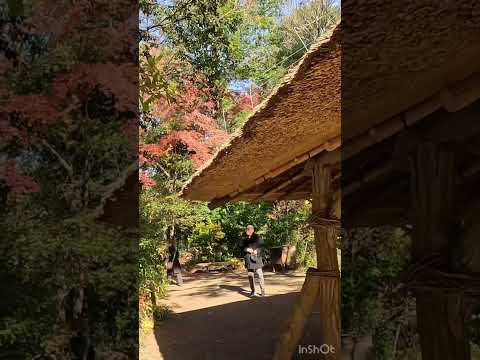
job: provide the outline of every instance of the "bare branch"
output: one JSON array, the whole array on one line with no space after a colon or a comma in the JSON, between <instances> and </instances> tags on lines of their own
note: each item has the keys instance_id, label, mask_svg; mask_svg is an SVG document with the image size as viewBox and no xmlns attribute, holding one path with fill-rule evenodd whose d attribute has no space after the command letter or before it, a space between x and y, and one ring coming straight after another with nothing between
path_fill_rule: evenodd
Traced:
<instances>
[{"instance_id":1,"label":"bare branch","mask_svg":"<svg viewBox=\"0 0 480 360\"><path fill-rule=\"evenodd\" d=\"M72 166L67 163L67 162L46 140L42 139L42 144L48 148L57 158L65 169L66 169L68 173L72 178L73 174L73 170Z\"/></svg>"},{"instance_id":2,"label":"bare branch","mask_svg":"<svg viewBox=\"0 0 480 360\"><path fill-rule=\"evenodd\" d=\"M100 203L95 209L92 214L94 218L100 217L103 213L104 207L107 200L111 198L115 192L123 186L124 186L127 179L132 173L138 169L138 161L136 160L130 164L130 165L123 169L117 180L114 181L106 186L105 185L105 190L106 190L102 196Z\"/></svg>"},{"instance_id":3,"label":"bare branch","mask_svg":"<svg viewBox=\"0 0 480 360\"><path fill-rule=\"evenodd\" d=\"M167 177L169 180L171 177L171 176L169 172L162 166L158 164L159 167L164 173Z\"/></svg>"}]
</instances>

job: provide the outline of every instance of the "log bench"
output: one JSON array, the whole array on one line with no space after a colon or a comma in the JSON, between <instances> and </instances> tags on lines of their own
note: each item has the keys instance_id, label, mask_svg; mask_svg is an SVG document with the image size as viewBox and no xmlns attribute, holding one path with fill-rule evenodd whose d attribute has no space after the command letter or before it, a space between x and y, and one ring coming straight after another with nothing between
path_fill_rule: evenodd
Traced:
<instances>
[{"instance_id":1,"label":"log bench","mask_svg":"<svg viewBox=\"0 0 480 360\"><path fill-rule=\"evenodd\" d=\"M202 272L225 271L233 271L235 266L231 263L227 262L206 262L204 263L200 263L196 264L190 269L190 273L195 274L193 273Z\"/></svg>"}]
</instances>

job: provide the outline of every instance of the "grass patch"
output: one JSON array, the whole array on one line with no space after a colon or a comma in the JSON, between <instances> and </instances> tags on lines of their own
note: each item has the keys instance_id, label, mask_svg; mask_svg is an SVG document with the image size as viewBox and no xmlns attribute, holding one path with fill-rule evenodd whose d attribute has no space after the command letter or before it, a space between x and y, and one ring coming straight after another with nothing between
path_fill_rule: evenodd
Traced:
<instances>
[{"instance_id":1,"label":"grass patch","mask_svg":"<svg viewBox=\"0 0 480 360\"><path fill-rule=\"evenodd\" d=\"M165 305L159 305L154 308L153 313L153 321L155 325L156 325L170 317L173 313L169 306Z\"/></svg>"}]
</instances>

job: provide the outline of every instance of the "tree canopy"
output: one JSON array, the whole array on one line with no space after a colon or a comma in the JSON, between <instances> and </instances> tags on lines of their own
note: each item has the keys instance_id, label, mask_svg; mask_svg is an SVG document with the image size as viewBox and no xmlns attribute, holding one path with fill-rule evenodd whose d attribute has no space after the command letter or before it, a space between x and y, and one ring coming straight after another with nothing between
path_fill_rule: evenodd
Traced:
<instances>
[{"instance_id":1,"label":"tree canopy","mask_svg":"<svg viewBox=\"0 0 480 360\"><path fill-rule=\"evenodd\" d=\"M136 40L137 18L129 2L88 1L60 2L48 1L11 1L0 4L0 56L1 60L0 105L0 200L0 230L3 236L0 244L2 285L11 290L12 298L7 311L0 314L0 357L29 359L40 356L63 358L69 353L68 325L62 320L62 303L67 293L79 285L83 275L95 284L97 304L102 311L97 315L96 334L101 341L96 349L104 351L120 351L134 357L137 352L138 318L129 310L135 306L137 267L132 254L136 248L135 237L128 231L97 222L97 211L123 174L136 165L138 129L137 60Z\"/></svg>"}]
</instances>

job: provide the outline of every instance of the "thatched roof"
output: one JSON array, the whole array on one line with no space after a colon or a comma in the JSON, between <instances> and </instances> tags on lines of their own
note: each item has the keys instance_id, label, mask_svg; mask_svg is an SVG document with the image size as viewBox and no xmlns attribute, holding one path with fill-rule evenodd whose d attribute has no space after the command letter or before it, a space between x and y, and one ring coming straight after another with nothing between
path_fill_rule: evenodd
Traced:
<instances>
[{"instance_id":1,"label":"thatched roof","mask_svg":"<svg viewBox=\"0 0 480 360\"><path fill-rule=\"evenodd\" d=\"M241 130L207 165L196 174L184 189L183 196L188 199L211 201L216 204L240 200L251 201L308 198L310 194L310 180L304 171L305 162L313 155L345 160L395 135L407 125L413 125L438 110L457 111L474 102L480 96L480 82L477 74L480 70L480 2L465 0L446 2L386 2L378 0L368 0L342 7L342 30L338 27L315 45L269 98L265 100ZM342 188L347 185L342 169Z\"/></svg>"},{"instance_id":2,"label":"thatched roof","mask_svg":"<svg viewBox=\"0 0 480 360\"><path fill-rule=\"evenodd\" d=\"M448 86L469 76L478 69L480 54L480 2L468 0L444 1L398 1L366 0L350 2L342 8L342 140L347 140L425 100Z\"/></svg>"},{"instance_id":3,"label":"thatched roof","mask_svg":"<svg viewBox=\"0 0 480 360\"><path fill-rule=\"evenodd\" d=\"M209 201L223 197L235 192L239 192L252 186L266 175L312 150L318 151L319 146L337 138L340 133L340 56L339 27L318 40L304 56L297 66L289 72L282 82L265 101L260 104L244 125L218 153L201 169L197 172L183 190L183 196L188 199Z\"/></svg>"}]
</instances>

